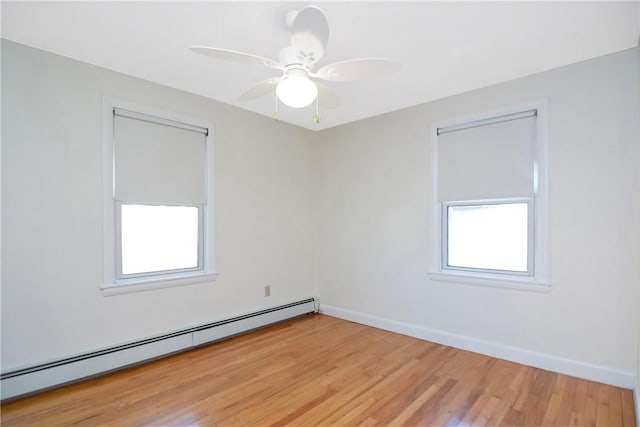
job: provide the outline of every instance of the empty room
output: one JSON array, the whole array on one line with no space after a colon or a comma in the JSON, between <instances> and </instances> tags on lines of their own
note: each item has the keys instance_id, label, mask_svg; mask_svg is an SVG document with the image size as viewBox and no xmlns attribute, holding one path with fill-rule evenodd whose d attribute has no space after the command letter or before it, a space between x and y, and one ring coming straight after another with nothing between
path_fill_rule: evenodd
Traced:
<instances>
[{"instance_id":1,"label":"empty room","mask_svg":"<svg viewBox=\"0 0 640 427\"><path fill-rule=\"evenodd\" d=\"M640 405L640 1L494 2L367 2L1 1L1 19L1 266L0 422L4 426L485 426L636 426Z\"/></svg>"}]
</instances>

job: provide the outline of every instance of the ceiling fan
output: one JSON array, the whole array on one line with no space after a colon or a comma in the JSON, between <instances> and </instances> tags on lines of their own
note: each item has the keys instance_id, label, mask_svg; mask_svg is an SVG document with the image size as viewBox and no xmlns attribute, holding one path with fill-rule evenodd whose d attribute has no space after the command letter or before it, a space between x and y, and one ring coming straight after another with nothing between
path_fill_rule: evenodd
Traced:
<instances>
[{"instance_id":1,"label":"ceiling fan","mask_svg":"<svg viewBox=\"0 0 640 427\"><path fill-rule=\"evenodd\" d=\"M278 61L246 53L226 49L202 46L191 46L192 51L217 59L242 64L264 67L281 71L281 76L267 79L254 85L240 95L239 101L244 102L259 98L275 90L276 94L276 119L278 118L277 105L278 99L286 105L293 108L303 108L316 101L315 121L319 123L318 105L334 109L341 102L333 90L318 82L318 80L342 82L370 79L390 76L400 70L400 64L392 60L379 58L363 58L346 60L323 66L316 71L312 71L315 65L323 56L329 39L329 28L326 16L320 8L313 6L307 6L299 10L294 10L286 13L285 21L291 33L290 45L279 50Z\"/></svg>"}]
</instances>

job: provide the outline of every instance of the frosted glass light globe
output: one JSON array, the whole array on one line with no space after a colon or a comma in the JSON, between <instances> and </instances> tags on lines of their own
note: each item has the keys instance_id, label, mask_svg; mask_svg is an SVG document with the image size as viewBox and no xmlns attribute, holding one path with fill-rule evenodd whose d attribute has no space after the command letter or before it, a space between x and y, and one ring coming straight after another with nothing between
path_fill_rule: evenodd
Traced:
<instances>
[{"instance_id":1,"label":"frosted glass light globe","mask_svg":"<svg viewBox=\"0 0 640 427\"><path fill-rule=\"evenodd\" d=\"M281 102L290 107L295 108L300 108L308 106L316 99L318 92L316 85L309 79L307 74L304 70L296 69L291 69L279 84L276 89L276 93Z\"/></svg>"}]
</instances>

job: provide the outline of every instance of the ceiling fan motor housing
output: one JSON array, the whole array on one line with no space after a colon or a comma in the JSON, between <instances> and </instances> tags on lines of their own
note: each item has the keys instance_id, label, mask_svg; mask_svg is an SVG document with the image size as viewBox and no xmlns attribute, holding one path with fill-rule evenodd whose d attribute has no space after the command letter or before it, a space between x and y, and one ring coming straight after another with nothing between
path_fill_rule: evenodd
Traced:
<instances>
[{"instance_id":1,"label":"ceiling fan motor housing","mask_svg":"<svg viewBox=\"0 0 640 427\"><path fill-rule=\"evenodd\" d=\"M279 50L278 59L281 64L285 64L285 72L287 68L299 67L303 67L309 70L313 64L310 60L312 56L301 53L292 46L288 46Z\"/></svg>"}]
</instances>

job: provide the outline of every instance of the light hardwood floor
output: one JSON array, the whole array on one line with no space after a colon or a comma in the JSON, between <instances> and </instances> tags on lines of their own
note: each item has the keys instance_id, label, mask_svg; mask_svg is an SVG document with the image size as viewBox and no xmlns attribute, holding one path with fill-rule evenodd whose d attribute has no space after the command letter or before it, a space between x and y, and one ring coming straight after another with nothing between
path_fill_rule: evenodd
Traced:
<instances>
[{"instance_id":1,"label":"light hardwood floor","mask_svg":"<svg viewBox=\"0 0 640 427\"><path fill-rule=\"evenodd\" d=\"M3 404L1 417L3 426L107 425L114 426L285 426L399 426L510 425L533 426L570 425L635 426L632 391L549 372L392 333L321 315L310 315L229 340L105 376Z\"/></svg>"}]
</instances>

